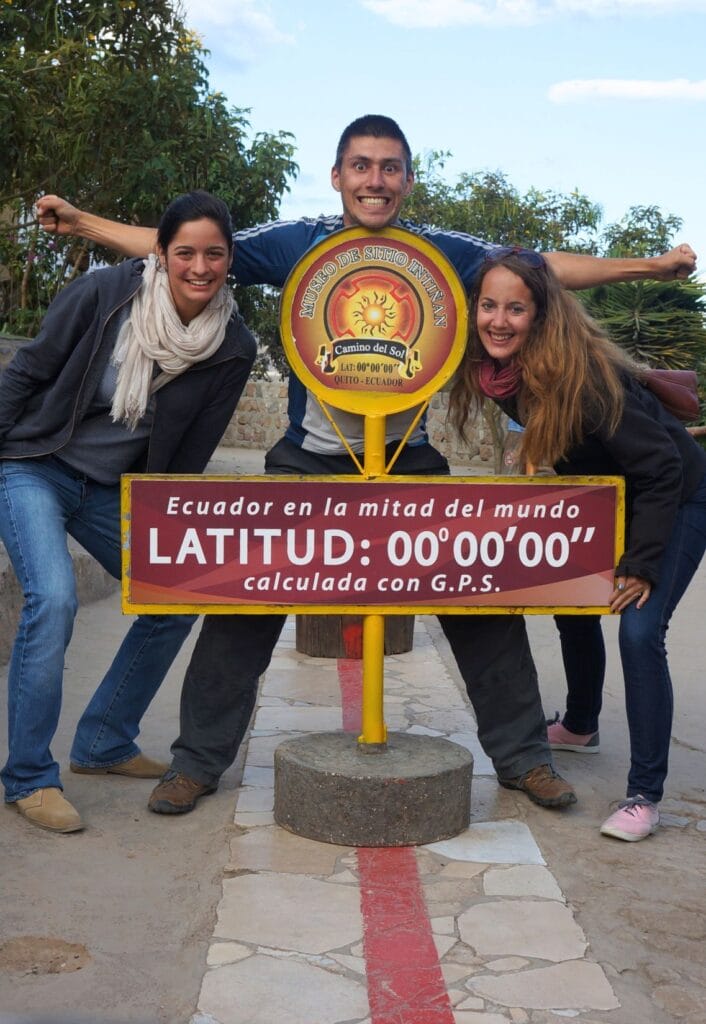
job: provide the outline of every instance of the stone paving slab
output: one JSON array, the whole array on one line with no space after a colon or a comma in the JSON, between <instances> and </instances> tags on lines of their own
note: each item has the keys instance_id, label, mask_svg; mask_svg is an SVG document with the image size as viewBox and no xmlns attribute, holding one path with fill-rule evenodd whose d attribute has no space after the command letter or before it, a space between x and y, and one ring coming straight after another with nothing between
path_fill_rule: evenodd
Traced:
<instances>
[{"instance_id":1,"label":"stone paving slab","mask_svg":"<svg viewBox=\"0 0 706 1024\"><path fill-rule=\"evenodd\" d=\"M368 994L369 968L360 890L361 866L357 850L302 839L275 826L272 817L272 757L275 746L286 737L341 725L340 698L336 697L338 663L297 654L294 644L294 622L290 618L263 688L251 735L235 817L238 834L232 839L213 939L194 1024L376 1024L386 1018L371 1015ZM591 958L591 950L528 824L512 816L519 798L500 789L481 750L472 791L472 825L458 837L416 849L414 853L427 919L446 992L448 1015L417 1016L400 1011L399 1022L428 1020L440 1024L547 1024L569 1018L597 1024L597 1014L619 1007L604 969ZM422 618L417 619L414 651L386 659L386 721L415 734L448 737L477 753L479 749L470 708L438 657Z\"/></svg>"}]
</instances>

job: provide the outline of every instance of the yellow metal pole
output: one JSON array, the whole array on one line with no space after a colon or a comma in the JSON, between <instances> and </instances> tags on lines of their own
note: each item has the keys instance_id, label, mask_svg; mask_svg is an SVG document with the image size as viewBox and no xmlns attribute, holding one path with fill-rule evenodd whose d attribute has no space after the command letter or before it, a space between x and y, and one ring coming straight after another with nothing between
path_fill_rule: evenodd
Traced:
<instances>
[{"instance_id":1,"label":"yellow metal pole","mask_svg":"<svg viewBox=\"0 0 706 1024\"><path fill-rule=\"evenodd\" d=\"M372 744L379 745L386 743L387 731L383 716L384 639L385 619L384 615L366 615L363 619L363 684L362 707L362 732L359 738L359 743L366 745Z\"/></svg>"},{"instance_id":2,"label":"yellow metal pole","mask_svg":"<svg viewBox=\"0 0 706 1024\"><path fill-rule=\"evenodd\" d=\"M358 743L380 745L386 744L387 732L383 716L384 639L385 621L384 615L365 615L363 619L363 683L362 706L362 731ZM364 469L366 478L384 476L386 463L385 452L385 416L366 416L364 430Z\"/></svg>"},{"instance_id":3,"label":"yellow metal pole","mask_svg":"<svg viewBox=\"0 0 706 1024\"><path fill-rule=\"evenodd\" d=\"M366 477L379 477L385 474L386 459L385 438L386 417L366 415L364 421L364 469Z\"/></svg>"}]
</instances>

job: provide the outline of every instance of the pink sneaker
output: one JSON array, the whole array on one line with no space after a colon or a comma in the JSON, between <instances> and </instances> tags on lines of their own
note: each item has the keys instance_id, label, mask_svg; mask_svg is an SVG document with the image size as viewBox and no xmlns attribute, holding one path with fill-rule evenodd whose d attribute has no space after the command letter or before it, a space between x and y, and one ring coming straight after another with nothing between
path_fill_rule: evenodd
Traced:
<instances>
[{"instance_id":1,"label":"pink sneaker","mask_svg":"<svg viewBox=\"0 0 706 1024\"><path fill-rule=\"evenodd\" d=\"M575 734L566 729L558 720L558 714L555 720L547 723L547 733L550 745L553 750L562 750L590 754L597 753L600 748L599 735L598 731L588 735Z\"/></svg>"},{"instance_id":2,"label":"pink sneaker","mask_svg":"<svg viewBox=\"0 0 706 1024\"><path fill-rule=\"evenodd\" d=\"M620 803L617 810L607 818L600 828L601 834L630 842L639 841L655 833L658 827L660 818L657 806L640 795L630 798Z\"/></svg>"}]
</instances>

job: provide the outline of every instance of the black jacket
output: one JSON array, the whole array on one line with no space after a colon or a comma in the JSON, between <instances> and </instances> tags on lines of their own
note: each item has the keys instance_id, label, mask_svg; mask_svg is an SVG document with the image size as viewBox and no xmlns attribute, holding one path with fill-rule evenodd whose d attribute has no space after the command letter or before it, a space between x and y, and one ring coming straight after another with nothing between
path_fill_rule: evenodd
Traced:
<instances>
[{"instance_id":1,"label":"black jacket","mask_svg":"<svg viewBox=\"0 0 706 1024\"><path fill-rule=\"evenodd\" d=\"M37 337L19 350L0 379L0 458L31 458L57 452L67 443L89 404L101 373L102 361L97 358L109 319L124 305L131 302L140 285L144 261L137 259L85 275L61 291L48 309ZM199 473L205 467L226 428L242 392L256 354L256 343L238 312L234 311L221 346L210 358L194 365L157 391L147 454L130 471L157 473Z\"/></svg>"},{"instance_id":2,"label":"black jacket","mask_svg":"<svg viewBox=\"0 0 706 1024\"><path fill-rule=\"evenodd\" d=\"M590 424L582 441L553 467L559 475L607 475L624 476L626 485L626 538L625 551L616 568L616 575L636 575L655 585L658 579L662 556L672 530L677 511L693 494L706 472L706 454L677 419L667 412L656 397L644 385L626 374L623 379L625 394L623 415L615 433L610 435L601 423ZM499 403L510 416L520 422L515 400Z\"/></svg>"}]
</instances>

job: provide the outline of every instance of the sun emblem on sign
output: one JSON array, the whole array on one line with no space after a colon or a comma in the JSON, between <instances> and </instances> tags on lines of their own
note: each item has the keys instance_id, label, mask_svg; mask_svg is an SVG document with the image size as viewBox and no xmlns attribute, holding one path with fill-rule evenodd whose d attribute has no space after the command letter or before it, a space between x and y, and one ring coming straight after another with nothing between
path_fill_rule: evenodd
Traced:
<instances>
[{"instance_id":1,"label":"sun emblem on sign","mask_svg":"<svg viewBox=\"0 0 706 1024\"><path fill-rule=\"evenodd\" d=\"M372 335L376 334L385 335L394 326L395 314L394 303L387 294L374 291L372 293L363 295L358 306L352 311L352 318L361 333Z\"/></svg>"}]
</instances>

